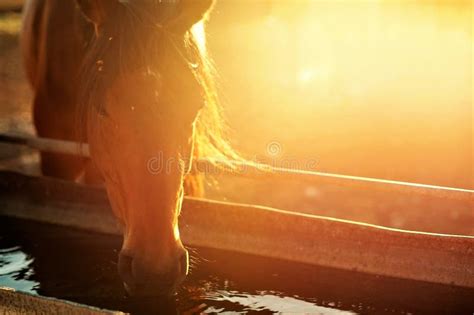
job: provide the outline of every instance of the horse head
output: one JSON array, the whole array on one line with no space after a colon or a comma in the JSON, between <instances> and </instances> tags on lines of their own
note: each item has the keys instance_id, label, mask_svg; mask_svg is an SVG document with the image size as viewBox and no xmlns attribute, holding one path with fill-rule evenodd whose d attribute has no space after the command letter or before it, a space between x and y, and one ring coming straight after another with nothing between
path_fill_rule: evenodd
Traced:
<instances>
[{"instance_id":1,"label":"horse head","mask_svg":"<svg viewBox=\"0 0 474 315\"><path fill-rule=\"evenodd\" d=\"M203 48L192 29L197 23L201 23L212 6L212 0L77 0L82 12L94 24L95 34L89 45L82 70L80 102L84 104L88 138L92 160L102 174L111 204L115 214L123 226L123 242L118 261L119 273L128 292L133 295L165 295L172 294L188 273L188 254L180 239L178 219L184 192L183 181L191 169L193 157L198 155L194 147L215 146L219 141L219 136L211 136L211 129L219 130L219 119L211 121L218 112Z\"/></svg>"}]
</instances>

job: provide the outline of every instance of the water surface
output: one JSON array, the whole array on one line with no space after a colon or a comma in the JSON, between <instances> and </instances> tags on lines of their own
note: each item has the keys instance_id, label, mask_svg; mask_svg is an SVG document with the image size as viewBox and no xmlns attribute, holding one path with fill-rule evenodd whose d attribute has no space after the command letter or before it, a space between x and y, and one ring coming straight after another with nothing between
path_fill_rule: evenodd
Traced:
<instances>
[{"instance_id":1,"label":"water surface","mask_svg":"<svg viewBox=\"0 0 474 315\"><path fill-rule=\"evenodd\" d=\"M12 287L18 290L46 296L51 296L105 308L140 314L187 314L202 313L206 314L289 313L324 314L472 314L474 310L474 290L463 288L374 276L359 273L292 263L283 261L203 248L191 248L192 259L191 274L175 298L168 300L154 298L144 299L132 299L126 296L116 272L116 260L121 241L119 237L84 232L76 230L24 221L0 218L0 286Z\"/></svg>"}]
</instances>

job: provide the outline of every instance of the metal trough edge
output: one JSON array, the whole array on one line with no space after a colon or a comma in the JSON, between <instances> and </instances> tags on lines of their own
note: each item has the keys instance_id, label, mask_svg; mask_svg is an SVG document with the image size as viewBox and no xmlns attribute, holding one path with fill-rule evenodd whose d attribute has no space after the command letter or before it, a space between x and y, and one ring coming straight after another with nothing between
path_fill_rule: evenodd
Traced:
<instances>
[{"instance_id":1,"label":"metal trough edge","mask_svg":"<svg viewBox=\"0 0 474 315\"><path fill-rule=\"evenodd\" d=\"M258 206L237 204L190 198L185 198L180 219L180 227L183 240L188 245L209 247L265 256L293 261L393 277L474 288L474 237L469 236L426 233L400 230L332 218L302 214ZM21 218L74 227L103 233L120 234L110 210L105 192L102 188L95 188L45 177L33 177L6 171L0 171L0 215Z\"/></svg>"},{"instance_id":2,"label":"metal trough edge","mask_svg":"<svg viewBox=\"0 0 474 315\"><path fill-rule=\"evenodd\" d=\"M85 305L59 299L34 295L29 293L19 292L9 288L0 287L0 314L54 314L87 315L112 315L127 314L117 311L113 311L101 309Z\"/></svg>"}]
</instances>

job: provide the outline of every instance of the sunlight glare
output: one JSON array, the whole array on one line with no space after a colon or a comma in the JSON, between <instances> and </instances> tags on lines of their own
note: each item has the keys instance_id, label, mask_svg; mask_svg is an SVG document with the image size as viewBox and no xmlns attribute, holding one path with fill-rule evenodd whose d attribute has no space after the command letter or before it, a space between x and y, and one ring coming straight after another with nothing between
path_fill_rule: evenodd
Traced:
<instances>
[{"instance_id":1,"label":"sunlight glare","mask_svg":"<svg viewBox=\"0 0 474 315\"><path fill-rule=\"evenodd\" d=\"M191 32L196 40L199 49L204 53L206 52L206 37L204 23L202 20L201 22L197 23L191 28Z\"/></svg>"}]
</instances>

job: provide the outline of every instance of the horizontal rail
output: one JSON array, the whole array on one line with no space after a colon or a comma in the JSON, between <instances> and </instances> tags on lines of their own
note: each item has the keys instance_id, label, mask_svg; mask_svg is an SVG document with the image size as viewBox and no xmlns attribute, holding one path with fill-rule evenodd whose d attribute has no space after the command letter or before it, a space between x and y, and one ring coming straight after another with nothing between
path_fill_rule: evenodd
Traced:
<instances>
[{"instance_id":1,"label":"horizontal rail","mask_svg":"<svg viewBox=\"0 0 474 315\"><path fill-rule=\"evenodd\" d=\"M0 143L5 143L18 145L22 145L44 152L57 153L81 156L84 157L90 157L89 144L81 144L76 142L63 140L45 138L29 136L17 135L4 134L0 134Z\"/></svg>"},{"instance_id":2,"label":"horizontal rail","mask_svg":"<svg viewBox=\"0 0 474 315\"><path fill-rule=\"evenodd\" d=\"M370 189L388 189L392 191L399 191L403 193L413 193L422 194L445 198L463 200L472 203L474 199L474 190L468 189L408 182L367 177L347 175L323 172L281 168L257 163L237 161L232 161L214 160L205 158L196 161L197 169L206 173L214 173L225 172L234 175L253 178L262 178L266 179L270 178L311 182L328 182L335 184L354 186L360 186ZM13 144L24 145L41 151L76 155L85 157L89 157L90 153L88 144L81 144L76 142L38 137L2 134L0 134L0 142Z\"/></svg>"},{"instance_id":3,"label":"horizontal rail","mask_svg":"<svg viewBox=\"0 0 474 315\"><path fill-rule=\"evenodd\" d=\"M0 12L4 12L8 11L19 10L23 7L24 3L25 0L3 0L1 1L0 2Z\"/></svg>"},{"instance_id":4,"label":"horizontal rail","mask_svg":"<svg viewBox=\"0 0 474 315\"><path fill-rule=\"evenodd\" d=\"M228 250L304 263L387 276L474 288L474 237L406 231L326 217L302 214L265 207L214 201L186 197L183 203L183 209L180 219L180 228L183 241L189 245ZM120 234L103 188L86 186L52 178L28 176L12 172L0 171L0 215L33 220L111 234Z\"/></svg>"}]
</instances>

